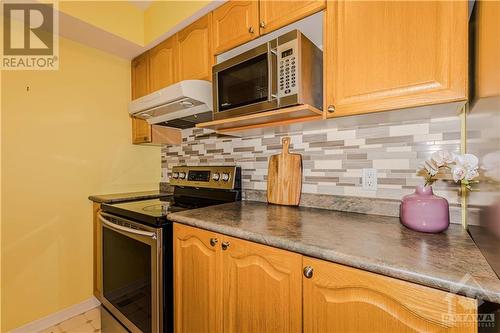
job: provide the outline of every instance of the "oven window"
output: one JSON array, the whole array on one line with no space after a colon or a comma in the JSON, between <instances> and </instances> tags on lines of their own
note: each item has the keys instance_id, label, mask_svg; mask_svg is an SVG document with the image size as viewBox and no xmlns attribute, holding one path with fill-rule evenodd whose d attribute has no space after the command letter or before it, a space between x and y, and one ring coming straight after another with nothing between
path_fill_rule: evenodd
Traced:
<instances>
[{"instance_id":1,"label":"oven window","mask_svg":"<svg viewBox=\"0 0 500 333\"><path fill-rule=\"evenodd\" d=\"M268 100L268 70L267 53L266 53L219 72L217 73L218 93L218 107L219 111L224 111L238 107Z\"/></svg>"},{"instance_id":2,"label":"oven window","mask_svg":"<svg viewBox=\"0 0 500 333\"><path fill-rule=\"evenodd\" d=\"M152 318L151 320L152 309L151 294L152 296L151 273L151 247L148 245L106 228L102 228L103 256L102 262L103 280L103 289L104 297L140 329L144 332L151 332Z\"/></svg>"}]
</instances>

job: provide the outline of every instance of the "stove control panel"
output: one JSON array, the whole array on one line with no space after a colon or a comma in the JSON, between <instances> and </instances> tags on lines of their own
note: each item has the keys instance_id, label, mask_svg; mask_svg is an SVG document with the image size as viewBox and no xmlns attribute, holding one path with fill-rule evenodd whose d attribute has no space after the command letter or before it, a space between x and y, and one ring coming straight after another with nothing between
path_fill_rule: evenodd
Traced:
<instances>
[{"instance_id":1,"label":"stove control panel","mask_svg":"<svg viewBox=\"0 0 500 333\"><path fill-rule=\"evenodd\" d=\"M224 189L236 189L240 184L240 171L239 167L233 166L174 166L170 178L170 185L179 186L201 187L205 188Z\"/></svg>"}]
</instances>

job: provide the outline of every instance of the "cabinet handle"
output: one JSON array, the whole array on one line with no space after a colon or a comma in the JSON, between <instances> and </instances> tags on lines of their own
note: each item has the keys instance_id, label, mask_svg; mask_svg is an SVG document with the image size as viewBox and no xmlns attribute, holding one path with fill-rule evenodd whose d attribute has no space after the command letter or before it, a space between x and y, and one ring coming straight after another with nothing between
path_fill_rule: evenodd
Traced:
<instances>
[{"instance_id":1,"label":"cabinet handle","mask_svg":"<svg viewBox=\"0 0 500 333\"><path fill-rule=\"evenodd\" d=\"M327 110L329 113L333 113L335 112L335 108L334 105L329 105L327 109Z\"/></svg>"},{"instance_id":2,"label":"cabinet handle","mask_svg":"<svg viewBox=\"0 0 500 333\"><path fill-rule=\"evenodd\" d=\"M248 30L249 32L249 33L253 34L254 33L254 29L251 25Z\"/></svg>"},{"instance_id":3,"label":"cabinet handle","mask_svg":"<svg viewBox=\"0 0 500 333\"><path fill-rule=\"evenodd\" d=\"M211 238L210 240L210 244L213 248L218 242L218 239L216 238Z\"/></svg>"},{"instance_id":4,"label":"cabinet handle","mask_svg":"<svg viewBox=\"0 0 500 333\"><path fill-rule=\"evenodd\" d=\"M227 250L227 249L230 245L230 243L225 241L221 243L222 250Z\"/></svg>"},{"instance_id":5,"label":"cabinet handle","mask_svg":"<svg viewBox=\"0 0 500 333\"><path fill-rule=\"evenodd\" d=\"M314 271L312 267L310 266L306 266L305 268L304 266L303 272L304 276L309 279L312 278L313 274L313 270Z\"/></svg>"},{"instance_id":6,"label":"cabinet handle","mask_svg":"<svg viewBox=\"0 0 500 333\"><path fill-rule=\"evenodd\" d=\"M265 28L266 26L265 22L264 21L260 21L260 26L261 28Z\"/></svg>"}]
</instances>

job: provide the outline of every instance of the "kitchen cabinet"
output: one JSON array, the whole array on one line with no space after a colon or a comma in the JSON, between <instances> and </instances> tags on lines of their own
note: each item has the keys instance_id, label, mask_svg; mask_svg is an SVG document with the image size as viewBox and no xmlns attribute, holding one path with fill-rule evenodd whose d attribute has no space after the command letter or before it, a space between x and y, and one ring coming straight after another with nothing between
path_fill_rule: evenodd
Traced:
<instances>
[{"instance_id":1,"label":"kitchen cabinet","mask_svg":"<svg viewBox=\"0 0 500 333\"><path fill-rule=\"evenodd\" d=\"M174 224L174 286L175 332L274 332L278 331L299 332L302 326L302 284L301 273L302 257L294 253L182 225ZM219 326L223 322L223 328Z\"/></svg>"},{"instance_id":2,"label":"kitchen cabinet","mask_svg":"<svg viewBox=\"0 0 500 333\"><path fill-rule=\"evenodd\" d=\"M174 251L174 318L175 332L222 332L220 325L221 306L220 267L220 236L214 233L174 223L174 239L173 243Z\"/></svg>"},{"instance_id":3,"label":"kitchen cabinet","mask_svg":"<svg viewBox=\"0 0 500 333\"><path fill-rule=\"evenodd\" d=\"M475 29L475 98L482 98L496 96L500 96L500 46L499 37L500 25L498 19L500 16L500 3L496 1L477 1L475 4L477 13Z\"/></svg>"},{"instance_id":4,"label":"kitchen cabinet","mask_svg":"<svg viewBox=\"0 0 500 333\"><path fill-rule=\"evenodd\" d=\"M177 36L174 35L153 48L149 52L150 56L149 63L149 80L150 88L149 92L153 92L177 82L176 71L177 64L176 63L176 50Z\"/></svg>"},{"instance_id":5,"label":"kitchen cabinet","mask_svg":"<svg viewBox=\"0 0 500 333\"><path fill-rule=\"evenodd\" d=\"M303 282L303 294L304 332L442 332L476 332L477 302L472 299L436 290L353 268L311 258L303 257L305 276ZM473 322L465 322L455 321L455 315L465 317Z\"/></svg>"},{"instance_id":6,"label":"kitchen cabinet","mask_svg":"<svg viewBox=\"0 0 500 333\"><path fill-rule=\"evenodd\" d=\"M132 99L136 99L143 96L148 94L150 92L149 79L149 53L145 52L132 60L131 67L131 89Z\"/></svg>"},{"instance_id":7,"label":"kitchen cabinet","mask_svg":"<svg viewBox=\"0 0 500 333\"><path fill-rule=\"evenodd\" d=\"M178 79L179 81L191 79L207 80L211 81L212 77L212 72L211 68L213 64L214 60L212 49L212 31L212 15L211 13L203 17L184 29L177 33L177 57Z\"/></svg>"},{"instance_id":8,"label":"kitchen cabinet","mask_svg":"<svg viewBox=\"0 0 500 333\"><path fill-rule=\"evenodd\" d=\"M325 117L333 117L464 100L467 100L467 71L468 9L466 1L338 1L327 1L324 56L325 62Z\"/></svg>"},{"instance_id":9,"label":"kitchen cabinet","mask_svg":"<svg viewBox=\"0 0 500 333\"><path fill-rule=\"evenodd\" d=\"M265 34L290 24L324 9L326 5L326 1L320 1L316 0L308 1L267 1L259 0L260 18L259 25L261 34Z\"/></svg>"},{"instance_id":10,"label":"kitchen cabinet","mask_svg":"<svg viewBox=\"0 0 500 333\"><path fill-rule=\"evenodd\" d=\"M213 33L214 53L219 54L230 49L247 42L259 36L259 1L229 1L213 11Z\"/></svg>"},{"instance_id":11,"label":"kitchen cabinet","mask_svg":"<svg viewBox=\"0 0 500 333\"><path fill-rule=\"evenodd\" d=\"M302 259L301 255L278 249L226 236L222 236L222 240L223 314L223 332L300 332L302 327L302 280L301 273Z\"/></svg>"},{"instance_id":12,"label":"kitchen cabinet","mask_svg":"<svg viewBox=\"0 0 500 333\"><path fill-rule=\"evenodd\" d=\"M174 284L175 332L301 332L440 332L467 333L477 332L477 300L318 259L236 238L180 224L174 223ZM461 317L470 321L460 321Z\"/></svg>"},{"instance_id":13,"label":"kitchen cabinet","mask_svg":"<svg viewBox=\"0 0 500 333\"><path fill-rule=\"evenodd\" d=\"M93 205L93 222L92 226L93 230L93 293L95 297L101 300L101 279L98 273L98 268L101 264L101 259L99 255L99 247L101 243L101 233L99 229L99 225L98 214L101 209L101 204L94 202Z\"/></svg>"},{"instance_id":14,"label":"kitchen cabinet","mask_svg":"<svg viewBox=\"0 0 500 333\"><path fill-rule=\"evenodd\" d=\"M155 145L170 144L180 144L182 141L181 132L179 129L166 127L157 125L150 125L144 120L139 118L131 117L132 125L132 144L151 144Z\"/></svg>"}]
</instances>

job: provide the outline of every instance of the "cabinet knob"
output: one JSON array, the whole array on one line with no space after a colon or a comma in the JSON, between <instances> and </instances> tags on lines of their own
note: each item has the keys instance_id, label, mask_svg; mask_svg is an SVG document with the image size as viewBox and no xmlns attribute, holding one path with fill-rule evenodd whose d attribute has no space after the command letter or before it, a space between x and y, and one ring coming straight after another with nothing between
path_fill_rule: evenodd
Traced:
<instances>
[{"instance_id":1,"label":"cabinet knob","mask_svg":"<svg viewBox=\"0 0 500 333\"><path fill-rule=\"evenodd\" d=\"M261 28L265 28L266 26L265 22L264 21L260 21L260 26Z\"/></svg>"},{"instance_id":2,"label":"cabinet knob","mask_svg":"<svg viewBox=\"0 0 500 333\"><path fill-rule=\"evenodd\" d=\"M222 250L227 250L227 249L230 245L230 243L225 241L221 243Z\"/></svg>"},{"instance_id":3,"label":"cabinet knob","mask_svg":"<svg viewBox=\"0 0 500 333\"><path fill-rule=\"evenodd\" d=\"M254 33L254 29L251 25L251 28L250 26L248 30L249 32L249 33L253 34Z\"/></svg>"},{"instance_id":4,"label":"cabinet knob","mask_svg":"<svg viewBox=\"0 0 500 333\"><path fill-rule=\"evenodd\" d=\"M218 239L216 238L211 238L210 240L210 244L213 248L218 242Z\"/></svg>"},{"instance_id":5,"label":"cabinet knob","mask_svg":"<svg viewBox=\"0 0 500 333\"><path fill-rule=\"evenodd\" d=\"M329 105L327 109L327 110L329 113L333 113L335 112L335 108L334 105Z\"/></svg>"},{"instance_id":6,"label":"cabinet knob","mask_svg":"<svg viewBox=\"0 0 500 333\"><path fill-rule=\"evenodd\" d=\"M312 267L310 266L306 266L305 268L304 266L303 272L304 276L309 279L312 278L313 274L313 270L314 271Z\"/></svg>"}]
</instances>

